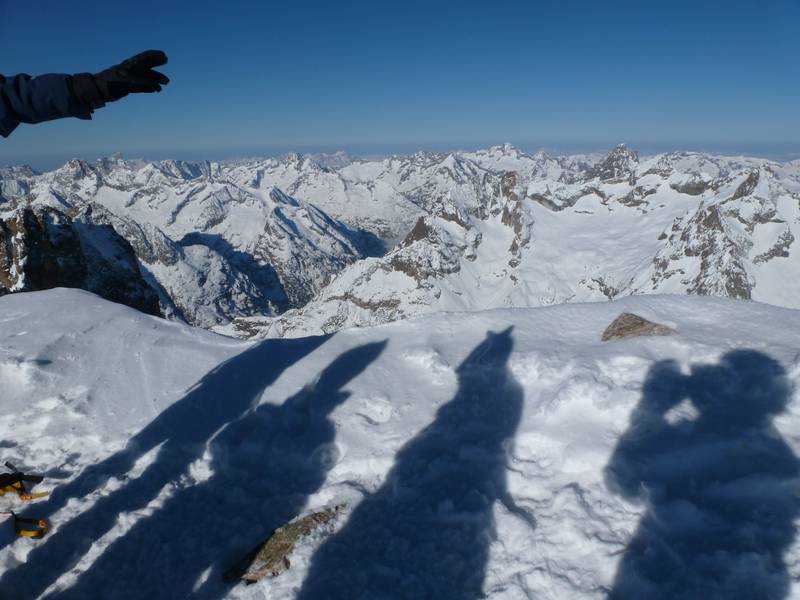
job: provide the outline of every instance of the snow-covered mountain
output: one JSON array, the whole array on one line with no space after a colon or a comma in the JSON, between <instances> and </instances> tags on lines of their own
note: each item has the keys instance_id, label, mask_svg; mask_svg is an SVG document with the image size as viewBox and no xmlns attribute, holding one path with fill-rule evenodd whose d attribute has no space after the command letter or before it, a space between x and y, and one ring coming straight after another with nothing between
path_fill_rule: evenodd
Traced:
<instances>
[{"instance_id":1,"label":"snow-covered mountain","mask_svg":"<svg viewBox=\"0 0 800 600\"><path fill-rule=\"evenodd\" d=\"M314 205L289 196L276 187L246 188L237 184L236 167L231 175L216 163L193 164L176 161L145 163L114 158L91 164L75 160L52 172L39 175L23 168L0 172L2 200L0 209L9 212L31 204L86 214L93 224L110 225L135 248L143 274L159 294L163 312L207 328L241 315L271 315L306 303L338 270L362 257L382 253L383 243L373 234L353 228L327 214Z\"/></svg>"},{"instance_id":2,"label":"snow-covered mountain","mask_svg":"<svg viewBox=\"0 0 800 600\"><path fill-rule=\"evenodd\" d=\"M243 342L147 315L78 290L58 289L2 296L0 339L0 433L4 460L46 477L36 490L52 490L51 496L23 507L14 494L0 496L1 509L50 520L52 530L42 539L15 538L10 522L0 532L0 588L22 598L331 598L469 598L563 600L619 598L800 598L797 482L800 475L800 357L797 342L800 311L726 298L652 295L539 308L439 314L319 337ZM341 503L347 505L336 525L301 541L284 573L251 586L226 584L219 574L278 526L300 514ZM675 335L600 342L601 332L620 312L632 312L674 328Z\"/></svg>"},{"instance_id":3,"label":"snow-covered mountain","mask_svg":"<svg viewBox=\"0 0 800 600\"><path fill-rule=\"evenodd\" d=\"M642 159L622 145L594 162L585 157L551 158L543 154L528 156L511 147L497 147L489 151L442 158L441 167L457 181L470 182L475 193L432 194L439 201L420 204L427 210L403 240L383 257L363 259L344 270L308 304L274 319L240 319L222 331L277 337L335 331L345 326L374 324L436 311L536 306L565 302L606 300L641 293L677 293L749 298L784 306L800 307L800 257L791 251L800 225L800 178L796 165L784 165L760 159L717 157L699 154L668 154ZM472 176L463 163L483 174Z\"/></svg>"},{"instance_id":4,"label":"snow-covered mountain","mask_svg":"<svg viewBox=\"0 0 800 600\"><path fill-rule=\"evenodd\" d=\"M282 337L335 331L345 326L377 324L435 311L537 306L564 302L604 300L642 293L678 293L750 298L782 306L800 307L800 262L794 249L800 221L800 163L693 153L668 153L643 158L621 145L606 155L549 156L545 153L527 154L507 144L476 152L420 153L377 160L358 160L343 154L327 156L288 155L277 159L198 163L125 161L117 156L90 164L75 160L50 173L38 174L24 167L0 170L0 212L35 204L85 214L95 225L110 225L135 249L142 276L159 295L162 313L237 336Z\"/></svg>"}]
</instances>

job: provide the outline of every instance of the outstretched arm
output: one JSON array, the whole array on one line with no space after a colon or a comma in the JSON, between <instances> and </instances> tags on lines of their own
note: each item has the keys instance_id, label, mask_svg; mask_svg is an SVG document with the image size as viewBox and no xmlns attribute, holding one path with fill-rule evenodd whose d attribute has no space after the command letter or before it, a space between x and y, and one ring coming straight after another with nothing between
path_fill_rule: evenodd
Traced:
<instances>
[{"instance_id":1,"label":"outstretched arm","mask_svg":"<svg viewBox=\"0 0 800 600\"><path fill-rule=\"evenodd\" d=\"M25 74L7 78L0 76L0 135L6 137L21 123L36 123L66 117L90 119L93 111L132 93L142 93L159 92L170 80L164 75L153 68L167 63L167 57L163 52L152 50L142 53L97 74L57 75L53 74L34 77Z\"/></svg>"},{"instance_id":2,"label":"outstretched arm","mask_svg":"<svg viewBox=\"0 0 800 600\"><path fill-rule=\"evenodd\" d=\"M0 135L7 137L21 123L36 123L66 117L75 117L83 119L91 118L91 109L72 92L72 76L52 74L35 77L22 74L7 78L0 76Z\"/></svg>"}]
</instances>

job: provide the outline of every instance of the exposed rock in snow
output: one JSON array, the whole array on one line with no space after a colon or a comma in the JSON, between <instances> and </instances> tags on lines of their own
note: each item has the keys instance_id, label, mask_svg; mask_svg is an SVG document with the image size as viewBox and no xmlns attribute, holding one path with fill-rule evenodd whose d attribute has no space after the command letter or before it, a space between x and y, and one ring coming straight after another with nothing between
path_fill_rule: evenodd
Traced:
<instances>
[{"instance_id":1,"label":"exposed rock in snow","mask_svg":"<svg viewBox=\"0 0 800 600\"><path fill-rule=\"evenodd\" d=\"M280 527L270 534L269 538L240 563L225 573L225 578L231 580L237 579L250 583L256 582L265 577L275 577L291 566L290 557L296 546L302 539L318 531L324 526L329 525L345 508L344 504L308 514Z\"/></svg>"},{"instance_id":2,"label":"exposed rock in snow","mask_svg":"<svg viewBox=\"0 0 800 600\"><path fill-rule=\"evenodd\" d=\"M674 330L666 326L653 322L631 313L623 313L614 320L602 333L601 340L604 341L629 337L646 336L661 336L675 334Z\"/></svg>"},{"instance_id":3,"label":"exposed rock in snow","mask_svg":"<svg viewBox=\"0 0 800 600\"><path fill-rule=\"evenodd\" d=\"M373 234L355 229L329 216L312 204L291 198L276 187L249 190L236 184L240 172L233 166L226 172L220 164L165 161L154 163L127 162L117 157L92 164L72 160L56 171L38 176L11 170L2 174L7 208L45 205L71 212L89 209L95 222L113 226L132 245L152 286L158 290L163 312L207 328L246 314L271 315L305 303L338 271L356 260L383 252L383 245Z\"/></svg>"},{"instance_id":4,"label":"exposed rock in snow","mask_svg":"<svg viewBox=\"0 0 800 600\"><path fill-rule=\"evenodd\" d=\"M630 294L662 292L752 298L788 306L798 306L800 287L786 283L800 279L800 263L792 257L793 231L800 222L800 197L795 176L779 175L779 165L765 160L717 157L695 154L667 154L641 160L622 145L595 164L556 162L545 155L527 156L508 146L437 163L458 166L462 174L470 171L463 165L468 159L476 165L515 166L518 170L486 173L487 196L476 204L457 201L458 196L448 196L448 203L425 203L430 216L419 218L402 243L378 260L359 261L342 272L306 305L275 318L238 319L222 332L248 336L277 337L334 331L347 326L364 326L435 311L537 305L570 301L611 299ZM774 274L784 273L779 284Z\"/></svg>"}]
</instances>

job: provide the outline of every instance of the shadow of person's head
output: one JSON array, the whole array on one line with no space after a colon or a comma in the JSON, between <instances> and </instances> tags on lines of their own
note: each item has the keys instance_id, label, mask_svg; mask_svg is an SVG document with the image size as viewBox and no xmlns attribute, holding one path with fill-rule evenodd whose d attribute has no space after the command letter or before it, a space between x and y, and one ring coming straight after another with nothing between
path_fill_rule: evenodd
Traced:
<instances>
[{"instance_id":1,"label":"shadow of person's head","mask_svg":"<svg viewBox=\"0 0 800 600\"><path fill-rule=\"evenodd\" d=\"M706 365L695 367L688 380L688 392L702 419L707 422L714 422L717 427L734 427L738 429L762 425L765 420L780 413L786 408L791 392L791 386L783 368L778 362L762 353L752 350L736 350L725 354L717 365Z\"/></svg>"},{"instance_id":2,"label":"shadow of person's head","mask_svg":"<svg viewBox=\"0 0 800 600\"><path fill-rule=\"evenodd\" d=\"M285 430L299 435L307 430L313 421L323 420L350 397L350 392L344 390L348 383L359 375L383 353L388 341L383 341L364 344L346 351L331 362L314 381L286 400L280 412L280 420ZM266 420L271 418L272 405L262 404L257 412L264 412Z\"/></svg>"},{"instance_id":3,"label":"shadow of person's head","mask_svg":"<svg viewBox=\"0 0 800 600\"><path fill-rule=\"evenodd\" d=\"M485 338L467 357L459 366L456 371L459 376L478 374L482 371L492 371L505 368L513 347L512 326L498 333L488 331Z\"/></svg>"},{"instance_id":4,"label":"shadow of person's head","mask_svg":"<svg viewBox=\"0 0 800 600\"><path fill-rule=\"evenodd\" d=\"M643 385L643 397L636 416L640 418L646 414L656 415L659 419L662 415L688 395L687 384L688 377L682 373L678 361L668 359L654 363L649 370Z\"/></svg>"},{"instance_id":5,"label":"shadow of person's head","mask_svg":"<svg viewBox=\"0 0 800 600\"><path fill-rule=\"evenodd\" d=\"M363 372L371 363L377 359L387 346L388 340L367 343L348 350L335 359L321 374L315 384L316 389L328 391L340 389Z\"/></svg>"}]
</instances>

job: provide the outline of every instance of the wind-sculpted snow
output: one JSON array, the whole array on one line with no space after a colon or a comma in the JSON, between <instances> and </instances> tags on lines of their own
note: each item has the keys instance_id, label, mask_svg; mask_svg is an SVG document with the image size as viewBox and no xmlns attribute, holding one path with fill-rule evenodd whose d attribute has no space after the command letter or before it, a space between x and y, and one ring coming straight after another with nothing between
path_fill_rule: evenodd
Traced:
<instances>
[{"instance_id":1,"label":"wind-sculpted snow","mask_svg":"<svg viewBox=\"0 0 800 600\"><path fill-rule=\"evenodd\" d=\"M797 346L800 311L723 298L655 295L539 308L439 314L321 337L246 343L142 314L81 291L60 289L0 297L0 385L4 391L0 422L4 459L32 472L43 472L51 497L22 507L13 494L0 497L2 508L51 519L52 531L41 540L16 538L9 522L0 531L0 588L24 598L143 598L421 598L564 599L800 597L800 542L796 537L800 440L800 357ZM339 522L299 542L284 573L250 586L228 584L219 576L275 528L297 515L346 503ZM675 335L600 342L604 328L624 311L673 327Z\"/></svg>"}]
</instances>

